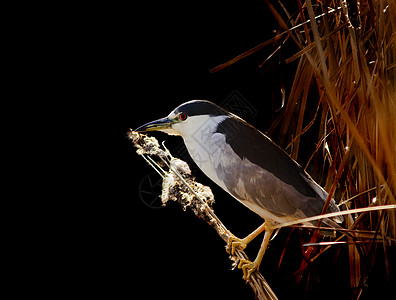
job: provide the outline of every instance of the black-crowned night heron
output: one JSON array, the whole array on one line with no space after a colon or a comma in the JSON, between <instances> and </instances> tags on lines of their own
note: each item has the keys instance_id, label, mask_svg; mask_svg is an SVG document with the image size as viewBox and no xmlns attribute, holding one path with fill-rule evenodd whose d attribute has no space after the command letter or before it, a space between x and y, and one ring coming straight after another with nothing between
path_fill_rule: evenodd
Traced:
<instances>
[{"instance_id":1,"label":"black-crowned night heron","mask_svg":"<svg viewBox=\"0 0 396 300\"><path fill-rule=\"evenodd\" d=\"M260 233L265 229L265 235L259 252L254 262L242 261L238 266L243 269L245 279L249 278L251 273L259 267L263 256L273 231L273 224L301 219L317 215L321 213L328 195L304 170L301 166L291 158L269 138L258 130L237 116L223 109L211 102L202 100L193 100L180 105L166 117L141 126L135 130L139 132L154 131L161 131L171 135L178 135L182 137L190 155L199 168L212 180L241 203L246 206L265 220L264 224L246 237L241 239L235 237L230 240L227 249L232 255L236 246L242 249ZM328 225L335 227L334 221L341 223L344 219L340 216L333 220L327 219L322 220ZM333 199L326 212L338 212L339 210Z\"/></svg>"}]
</instances>

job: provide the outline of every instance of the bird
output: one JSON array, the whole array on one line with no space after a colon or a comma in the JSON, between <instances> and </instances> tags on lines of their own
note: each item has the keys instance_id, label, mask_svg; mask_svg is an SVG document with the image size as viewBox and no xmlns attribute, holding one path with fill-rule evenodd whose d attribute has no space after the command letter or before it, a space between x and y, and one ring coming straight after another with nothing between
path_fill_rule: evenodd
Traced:
<instances>
[{"instance_id":1,"label":"bird","mask_svg":"<svg viewBox=\"0 0 396 300\"><path fill-rule=\"evenodd\" d=\"M282 149L267 136L241 118L210 101L204 100L191 100L176 107L167 117L150 122L136 129L136 132L160 131L170 135L181 136L191 157L202 172L214 182L242 204L264 219L264 223L244 238L239 238L233 235L229 240L226 248L229 253L233 255L237 247L242 250L255 238L262 232L266 231L259 251L254 261L242 260L238 263L238 268L242 269L245 281L249 279L253 271L258 270L276 224L307 218L321 214L328 196L327 192L311 178L309 174ZM331 219L323 219L324 224L334 227L343 222L343 216L338 216ZM327 213L340 211L333 198L327 209ZM315 221L304 225L316 225Z\"/></svg>"}]
</instances>

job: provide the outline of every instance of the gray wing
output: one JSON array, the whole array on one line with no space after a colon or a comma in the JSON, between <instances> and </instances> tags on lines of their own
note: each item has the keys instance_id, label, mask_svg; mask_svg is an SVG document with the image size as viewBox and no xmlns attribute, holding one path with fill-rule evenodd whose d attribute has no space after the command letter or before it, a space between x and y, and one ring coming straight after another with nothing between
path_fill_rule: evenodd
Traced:
<instances>
[{"instance_id":1,"label":"gray wing","mask_svg":"<svg viewBox=\"0 0 396 300\"><path fill-rule=\"evenodd\" d=\"M297 219L317 215L321 213L325 201L327 197L327 193L309 177L302 168L268 138L256 129L240 119L228 118L219 125L217 132L212 136L211 151L213 157L212 161L218 177L222 180L231 194L241 202L250 203L263 209L280 218L287 219ZM333 199L328 211L339 211Z\"/></svg>"}]
</instances>

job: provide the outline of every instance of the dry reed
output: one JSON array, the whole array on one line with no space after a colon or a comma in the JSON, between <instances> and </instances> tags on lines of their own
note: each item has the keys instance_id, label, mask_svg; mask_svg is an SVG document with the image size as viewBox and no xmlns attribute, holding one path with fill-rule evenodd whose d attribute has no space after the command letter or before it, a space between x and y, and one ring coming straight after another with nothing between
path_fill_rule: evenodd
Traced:
<instances>
[{"instance_id":1,"label":"dry reed","mask_svg":"<svg viewBox=\"0 0 396 300\"><path fill-rule=\"evenodd\" d=\"M270 45L276 47L291 44L297 49L295 54L285 59L286 64L297 60L294 79L288 90L288 96L281 115L274 122L269 132L278 131L280 145L288 145L291 157L298 161L301 137L315 125L318 129L316 145L305 167L313 170L316 181L325 183L325 189L340 202L342 210L361 209L382 205L392 205L396 204L396 46L396 2L391 0L335 1L297 1L299 8L298 13L288 13L286 1L266 1L282 32L273 38L212 69L212 74ZM389 275L392 270L387 256L396 244L396 214L394 209L367 211L359 216L352 214L347 217L344 227L355 233L343 239L348 244L350 284L352 299L359 299L372 267L377 252L384 252L384 271ZM306 259L301 265L299 274L305 271L308 264L324 251L317 248L320 244L314 234L305 253ZM362 233L371 232L369 236Z\"/></svg>"}]
</instances>

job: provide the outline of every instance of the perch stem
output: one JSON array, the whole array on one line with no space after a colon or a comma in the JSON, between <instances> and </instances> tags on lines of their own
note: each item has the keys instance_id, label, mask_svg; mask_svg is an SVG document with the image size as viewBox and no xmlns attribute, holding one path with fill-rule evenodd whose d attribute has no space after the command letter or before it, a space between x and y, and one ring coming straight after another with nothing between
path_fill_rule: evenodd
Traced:
<instances>
[{"instance_id":1,"label":"perch stem","mask_svg":"<svg viewBox=\"0 0 396 300\"><path fill-rule=\"evenodd\" d=\"M176 168L172 165L172 161L174 158L164 144L162 144L165 151L156 146L154 147L148 147L151 152L145 150L146 143L149 143L145 140L146 136L132 131L128 135L134 144L135 147L139 149L138 154L142 156L149 165L156 170L156 171L163 179L172 171L178 178L200 202L200 204L203 208L204 212L208 218L204 220L212 227L213 227L221 238L227 243L233 235L220 220L206 202L190 185ZM248 282L255 294L257 299L262 300L277 300L277 297L262 275L261 275L258 270L252 273ZM234 262L234 265L238 265L238 262L242 260L250 260L243 250L236 249L234 255L230 255L230 259ZM154 159L146 154L159 157L165 164L169 168L169 172L165 171Z\"/></svg>"}]
</instances>

